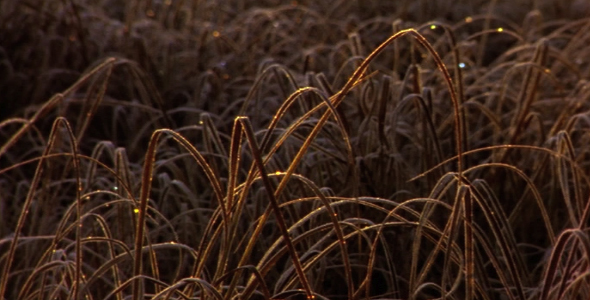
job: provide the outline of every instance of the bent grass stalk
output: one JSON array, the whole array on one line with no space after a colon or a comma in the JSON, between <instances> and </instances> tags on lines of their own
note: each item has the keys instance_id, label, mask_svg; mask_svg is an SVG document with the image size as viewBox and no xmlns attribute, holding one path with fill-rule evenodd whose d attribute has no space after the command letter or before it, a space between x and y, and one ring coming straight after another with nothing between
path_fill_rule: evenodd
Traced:
<instances>
[{"instance_id":1,"label":"bent grass stalk","mask_svg":"<svg viewBox=\"0 0 590 300\"><path fill-rule=\"evenodd\" d=\"M273 8L255 8L247 1L215 8L202 2L164 4L135 1L95 12L90 4L78 5L66 0L51 6L31 7L5 19L0 28L21 19L32 28L53 37L42 41L43 50L8 55L0 50L0 66L11 68L0 80L39 75L39 87L30 92L35 106L17 105L17 116L1 121L0 178L2 221L1 259L0 297L153 299L314 298L462 298L550 299L587 298L590 201L586 200L590 179L587 175L587 85L583 80L589 65L575 57L584 57L587 23L582 20L554 20L540 6L525 16L522 26L492 12L505 4L495 1L486 14L456 17L461 21L452 26L441 20L417 25L398 19L360 17L381 4L369 4L352 17L345 14L357 6L297 3ZM124 58L101 59L77 80L68 79L66 60L73 65L72 74L81 74L80 65L111 51ZM39 20L53 24L48 30L26 21L44 13ZM109 22L105 40L93 40L105 21ZM19 69L23 56L31 61L26 73ZM402 4L407 14L414 13L408 3ZM533 230L530 224L542 224L542 230ZM9 32L7 42L19 37Z\"/></svg>"},{"instance_id":2,"label":"bent grass stalk","mask_svg":"<svg viewBox=\"0 0 590 300\"><path fill-rule=\"evenodd\" d=\"M47 145L37 165L30 189L20 214L18 220L10 246L6 258L0 281L0 296L4 296L6 291L9 274L16 250L21 232L33 200L35 196L36 188L39 184L44 170L44 164L49 155L58 136L58 128L61 123L68 123L63 119L57 119L54 123ZM80 275L81 261L81 256L79 235L80 231L77 231L76 248L76 254L78 257L76 262L80 264L76 266L76 285L80 284L81 273ZM78 224L80 224L80 195L77 194L77 204L78 210L77 212ZM75 149L74 151L75 146L72 146L72 150L74 155L74 161L78 161ZM75 168L78 174L77 178L79 179L78 163L74 162ZM24 129L18 132L24 135ZM79 184L77 193L78 191L79 194L81 186ZM72 133L68 126L68 132ZM76 139L71 139L72 143ZM74 288L74 292L79 289Z\"/></svg>"}]
</instances>

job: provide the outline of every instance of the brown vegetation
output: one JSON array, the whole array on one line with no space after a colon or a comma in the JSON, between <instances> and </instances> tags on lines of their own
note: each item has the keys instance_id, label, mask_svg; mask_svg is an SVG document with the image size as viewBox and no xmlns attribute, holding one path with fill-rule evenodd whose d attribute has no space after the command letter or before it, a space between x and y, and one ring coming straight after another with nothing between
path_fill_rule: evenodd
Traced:
<instances>
[{"instance_id":1,"label":"brown vegetation","mask_svg":"<svg viewBox=\"0 0 590 300\"><path fill-rule=\"evenodd\" d=\"M590 295L590 239L588 223L590 188L590 5L585 1L473 1L217 1L145 0L0 1L0 299L305 299L588 299Z\"/></svg>"}]
</instances>

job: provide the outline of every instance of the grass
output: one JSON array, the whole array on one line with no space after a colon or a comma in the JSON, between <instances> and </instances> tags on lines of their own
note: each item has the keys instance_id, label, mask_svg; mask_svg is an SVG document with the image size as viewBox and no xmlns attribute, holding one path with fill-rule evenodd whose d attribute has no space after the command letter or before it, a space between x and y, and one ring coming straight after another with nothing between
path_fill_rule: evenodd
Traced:
<instances>
[{"instance_id":1,"label":"grass","mask_svg":"<svg viewBox=\"0 0 590 300\"><path fill-rule=\"evenodd\" d=\"M590 6L583 1L395 1L291 1L99 1L65 0L61 1L3 1L0 6L0 146L0 299L555 299L588 299L590 295L590 236L588 230L590 184L588 56Z\"/></svg>"}]
</instances>

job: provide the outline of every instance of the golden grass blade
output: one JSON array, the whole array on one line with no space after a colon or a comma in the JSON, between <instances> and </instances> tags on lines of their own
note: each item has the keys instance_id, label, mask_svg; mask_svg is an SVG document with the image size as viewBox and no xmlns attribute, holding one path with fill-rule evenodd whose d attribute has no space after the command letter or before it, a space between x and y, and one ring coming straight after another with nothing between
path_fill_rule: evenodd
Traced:
<instances>
[{"instance_id":1,"label":"golden grass blade","mask_svg":"<svg viewBox=\"0 0 590 300\"><path fill-rule=\"evenodd\" d=\"M5 296L10 270L14 257L18 241L28 213L44 170L44 166L46 158L53 149L54 143L58 137L58 128L61 123L68 123L63 119L57 119L53 124L49 140L36 168L34 176L25 202L19 217L17 225L14 231L14 235L11 242L10 247L6 256L6 262L4 265L0 278L0 298ZM76 274L77 279L81 278L80 270L81 262L77 269ZM81 256L78 240L76 252ZM24 134L25 127L21 130ZM78 222L80 216L78 213ZM74 291L78 290L74 287ZM79 200L79 193L77 199ZM78 259L81 261L81 257ZM77 177L79 178L79 173Z\"/></svg>"},{"instance_id":2,"label":"golden grass blade","mask_svg":"<svg viewBox=\"0 0 590 300\"><path fill-rule=\"evenodd\" d=\"M54 96L50 99L35 113L33 117L19 129L17 133L13 134L9 140L0 147L0 158L8 151L8 149L12 146L27 132L33 124L44 116L59 103L63 101L63 99L78 89L91 78L96 74L106 69L109 69L111 65L115 63L116 59L112 58L108 58L83 76L74 84L65 91Z\"/></svg>"},{"instance_id":3,"label":"golden grass blade","mask_svg":"<svg viewBox=\"0 0 590 300\"><path fill-rule=\"evenodd\" d=\"M243 131L248 141L252 154L255 163L269 196L270 204L277 219L277 223L285 240L300 281L306 293L308 299L313 299L314 297L307 279L304 273L297 253L292 243L286 224L279 207L275 194L278 193L273 187L269 179L265 169L263 160L251 127L247 119L248 118L240 117L236 119L236 124L241 126L240 130L236 130L239 132Z\"/></svg>"}]
</instances>

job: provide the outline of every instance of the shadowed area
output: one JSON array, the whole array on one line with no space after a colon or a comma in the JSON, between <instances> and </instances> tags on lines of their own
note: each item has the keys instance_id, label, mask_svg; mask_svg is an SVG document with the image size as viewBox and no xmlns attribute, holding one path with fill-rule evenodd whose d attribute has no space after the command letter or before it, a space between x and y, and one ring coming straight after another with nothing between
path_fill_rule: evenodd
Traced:
<instances>
[{"instance_id":1,"label":"shadowed area","mask_svg":"<svg viewBox=\"0 0 590 300\"><path fill-rule=\"evenodd\" d=\"M586 1L250 1L157 0L141 1L83 0L39 1L0 1L0 299L563 299L589 299L589 289L590 139L590 4Z\"/></svg>"}]
</instances>

